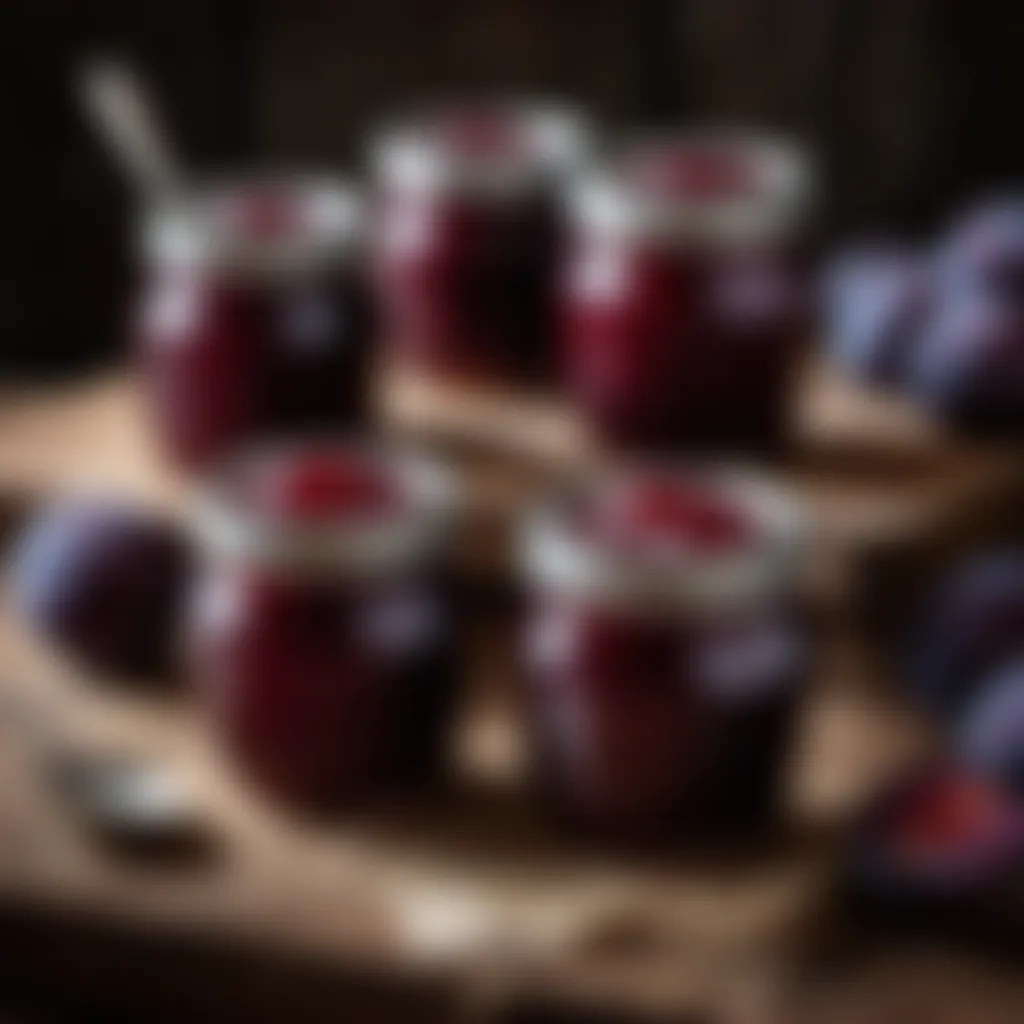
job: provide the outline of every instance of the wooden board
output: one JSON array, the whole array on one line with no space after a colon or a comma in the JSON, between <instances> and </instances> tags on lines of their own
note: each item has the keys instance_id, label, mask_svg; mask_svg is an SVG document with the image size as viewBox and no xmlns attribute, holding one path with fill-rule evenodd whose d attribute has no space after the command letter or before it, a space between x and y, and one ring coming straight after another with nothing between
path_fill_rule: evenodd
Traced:
<instances>
[{"instance_id":1,"label":"wooden board","mask_svg":"<svg viewBox=\"0 0 1024 1024\"><path fill-rule=\"evenodd\" d=\"M510 660L499 637L482 637L469 699L458 726L450 792L415 806L386 806L332 827L290 822L254 801L220 762L191 700L126 695L83 676L27 635L12 610L0 614L0 647L5 651L0 701L25 700L83 748L138 752L171 766L186 780L219 843L212 862L153 872L111 856L79 830L38 776L32 754L6 722L0 750L0 921L6 907L54 915L58 932L76 918L182 936L363 970L389 968L402 983L437 986L457 1000L528 994L568 1002L611 1000L666 1013L726 1006L742 978L783 971L812 938L829 887L833 831L879 774L914 753L928 738L883 696L862 689L862 668L850 650L836 649L809 702L794 760L785 833L753 846L710 852L686 847L655 857L632 858L583 847L556 833L537 811L524 783L522 747L504 667Z\"/></svg>"},{"instance_id":2,"label":"wooden board","mask_svg":"<svg viewBox=\"0 0 1024 1024\"><path fill-rule=\"evenodd\" d=\"M818 368L811 372L801 391L805 441L798 445L799 456L772 470L794 487L809 509L817 540L812 586L826 601L892 618L912 600L934 564L981 537L1001 532L1024 504L1024 459L1017 450L980 449L956 443L904 406L847 387ZM572 439L580 436L558 405L511 396L491 396L389 372L384 375L379 393L380 422L388 432L434 442L452 455L466 478L471 507L463 537L467 564L487 577L509 577L509 534L522 507L582 458ZM189 494L188 484L169 475L154 452L145 413L130 375L115 374L40 395L24 395L0 413L0 510L30 507L35 502L74 488L111 488L162 505L182 506Z\"/></svg>"},{"instance_id":3,"label":"wooden board","mask_svg":"<svg viewBox=\"0 0 1024 1024\"><path fill-rule=\"evenodd\" d=\"M811 586L827 604L853 614L879 638L897 631L941 568L965 550L993 538L1020 532L1019 524L1024 506L1024 456L1018 446L972 443L956 437L911 402L852 383L820 361L809 361L798 379L792 425L792 451L765 467L790 486L807 508L817 540ZM391 366L384 369L378 402L382 424L400 434L430 438L458 453L471 452L518 472L527 464L541 480L602 459L581 421L561 402L549 396L475 388Z\"/></svg>"},{"instance_id":4,"label":"wooden board","mask_svg":"<svg viewBox=\"0 0 1024 1024\"><path fill-rule=\"evenodd\" d=\"M560 1007L615 1004L676 1021L684 1010L707 1011L712 1022L771 1021L768 1008L784 998L792 970L817 935L831 880L831 847L850 810L880 777L930 743L926 732L878 686L878 668L847 635L831 644L807 706L794 755L786 831L774 840L723 854L683 848L655 860L612 855L572 844L540 817L525 782L507 639L501 623L484 624L476 641L470 694L460 718L450 790L416 806L387 806L331 827L284 820L253 800L220 762L191 700L126 694L84 676L31 638L7 606L0 610L1 692L29 702L82 742L144 750L186 778L220 843L220 856L202 865L152 871L115 859L75 826L40 779L32 755L6 722L0 728L0 915L39 940L1 944L9 964L27 961L38 948L69 950L48 967L67 983L105 998L144 999L155 983L174 985L191 1019L284 1020L313 968L338 999L364 993L367 1019L410 1020L406 992L418 1019L452 1019L453 1013L497 1017L516 1005ZM153 456L130 379L115 377L12 403L0 418L0 502L24 510L67 487L112 487L162 506L182 506L188 486L168 476ZM918 496L922 477L904 487L899 475L868 488L845 478L840 492L807 470L807 493L818 493L840 549L908 534L950 511ZM111 968L95 950L119 947L110 935L130 943L148 938L171 944L147 955L143 985ZM478 479L491 479L493 507L505 509L535 477L484 461ZM279 977L266 965L301 964L277 986L233 985L220 976L226 950L260 979ZM996 499L1006 481L991 465L965 466L961 478L943 485L951 500L974 479ZM310 1005L299 1019L321 1020Z\"/></svg>"},{"instance_id":5,"label":"wooden board","mask_svg":"<svg viewBox=\"0 0 1024 1024\"><path fill-rule=\"evenodd\" d=\"M595 446L582 420L556 396L469 384L428 375L393 362L382 369L378 400L384 422L395 426L534 460L550 461L563 465L591 455ZM844 377L819 360L808 361L797 378L791 423L794 463L806 467L845 467L863 471L897 471L940 463L955 455L979 452L961 442L911 402L883 392L868 390Z\"/></svg>"}]
</instances>

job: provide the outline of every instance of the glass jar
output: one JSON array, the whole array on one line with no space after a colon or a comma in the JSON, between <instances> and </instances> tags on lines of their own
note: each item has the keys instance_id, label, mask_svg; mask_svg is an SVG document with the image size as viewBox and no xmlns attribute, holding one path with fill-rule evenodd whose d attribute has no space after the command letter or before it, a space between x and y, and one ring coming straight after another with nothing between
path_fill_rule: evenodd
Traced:
<instances>
[{"instance_id":1,"label":"glass jar","mask_svg":"<svg viewBox=\"0 0 1024 1024\"><path fill-rule=\"evenodd\" d=\"M340 807L373 793L423 782L437 776L458 672L454 594L445 563L454 502L452 483L440 467L418 458L354 446L306 445L268 449L234 461L207 490L197 521L208 564L194 609L193 649L214 726L227 754L260 789L283 804L320 811Z\"/></svg>"},{"instance_id":2,"label":"glass jar","mask_svg":"<svg viewBox=\"0 0 1024 1024\"><path fill-rule=\"evenodd\" d=\"M144 232L145 278L137 331L146 393L161 445L176 463L195 469L257 438L331 428L346 429L360 425L365 418L370 348L376 331L375 309L360 253L363 229L359 200L348 188L331 180L308 178L260 179L215 187L155 212Z\"/></svg>"},{"instance_id":3,"label":"glass jar","mask_svg":"<svg viewBox=\"0 0 1024 1024\"><path fill-rule=\"evenodd\" d=\"M796 244L807 188L807 167L798 152L770 141L723 134L656 142L634 148L579 184L573 199L575 231L564 290L564 365L569 393L600 439L611 446L642 451L718 450L751 452L776 451L785 441L794 367L807 327L807 295Z\"/></svg>"},{"instance_id":4,"label":"glass jar","mask_svg":"<svg viewBox=\"0 0 1024 1024\"><path fill-rule=\"evenodd\" d=\"M810 636L797 591L805 528L798 511L786 495L744 474L661 468L631 469L567 491L533 513L525 530L524 567L533 592L526 647L529 705L542 786L562 813L587 829L620 837L668 833L684 821L704 825L749 825L767 820L776 806L798 702L809 667Z\"/></svg>"},{"instance_id":5,"label":"glass jar","mask_svg":"<svg viewBox=\"0 0 1024 1024\"><path fill-rule=\"evenodd\" d=\"M579 116L551 108L481 105L443 108L382 133L372 153L379 189L377 245L380 284L391 333L399 359L425 369L495 383L550 376L554 341L556 279L563 235L557 191L565 174L583 158L589 142Z\"/></svg>"}]
</instances>

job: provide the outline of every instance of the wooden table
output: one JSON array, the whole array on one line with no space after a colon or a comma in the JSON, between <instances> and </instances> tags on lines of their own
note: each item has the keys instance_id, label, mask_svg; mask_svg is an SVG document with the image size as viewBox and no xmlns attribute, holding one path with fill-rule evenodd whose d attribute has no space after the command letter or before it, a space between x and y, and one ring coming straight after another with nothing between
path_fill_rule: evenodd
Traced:
<instances>
[{"instance_id":1,"label":"wooden table","mask_svg":"<svg viewBox=\"0 0 1024 1024\"><path fill-rule=\"evenodd\" d=\"M4 962L24 983L131 1008L148 1005L159 988L168 1019L335 1020L341 1007L359 1021L499 1018L534 1007L544 1021L555 1006L622 1005L634 1017L678 1020L685 1010L706 1011L712 1021L797 1020L785 999L792 973L824 934L835 842L849 813L873 783L928 744L927 733L880 682L878 666L840 625L809 699L793 760L786 829L769 841L723 852L686 847L658 857L629 857L583 848L553 833L525 789L505 623L484 620L477 639L471 691L460 718L449 792L415 805L382 807L334 827L287 821L256 802L221 765L187 693L160 697L122 690L85 677L28 635L9 607L0 608L1 692L32 703L83 741L143 751L178 769L217 839L217 856L200 863L157 868L115 858L70 820L39 778L30 752L8 725L0 750L0 916ZM115 488L158 505L180 507L187 490L152 457L130 380L116 376L13 402L0 418L0 504L23 511L68 486ZM809 465L785 468L816 504L836 566L854 565L871 550L946 533L951 523L992 501L1008 501L1019 483L1005 456L954 451L945 463L919 449L899 466L859 480L846 468L829 480ZM535 474L474 459L481 503L502 510ZM386 418L394 430L419 429L392 407Z\"/></svg>"}]
</instances>

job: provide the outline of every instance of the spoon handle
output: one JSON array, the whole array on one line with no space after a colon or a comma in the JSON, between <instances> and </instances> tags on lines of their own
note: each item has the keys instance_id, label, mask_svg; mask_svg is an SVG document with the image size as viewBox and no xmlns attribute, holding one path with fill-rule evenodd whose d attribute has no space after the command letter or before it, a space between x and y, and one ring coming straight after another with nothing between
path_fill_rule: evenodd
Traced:
<instances>
[{"instance_id":1,"label":"spoon handle","mask_svg":"<svg viewBox=\"0 0 1024 1024\"><path fill-rule=\"evenodd\" d=\"M165 202L182 193L185 182L179 163L174 157L166 134L138 76L122 62L102 60L88 63L82 68L78 83L81 100L90 118L130 180L145 200L152 204Z\"/></svg>"}]
</instances>

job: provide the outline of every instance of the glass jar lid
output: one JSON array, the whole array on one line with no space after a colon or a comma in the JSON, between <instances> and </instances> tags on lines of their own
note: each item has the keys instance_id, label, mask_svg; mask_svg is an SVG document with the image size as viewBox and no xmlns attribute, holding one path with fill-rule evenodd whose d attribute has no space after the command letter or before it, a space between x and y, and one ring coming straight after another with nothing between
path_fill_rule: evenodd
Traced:
<instances>
[{"instance_id":1,"label":"glass jar lid","mask_svg":"<svg viewBox=\"0 0 1024 1024\"><path fill-rule=\"evenodd\" d=\"M808 537L808 524L798 503L784 490L745 470L670 465L649 465L618 470L574 484L540 505L527 516L522 533L522 561L527 578L548 590L629 611L699 614L743 607L791 592L800 575Z\"/></svg>"},{"instance_id":2,"label":"glass jar lid","mask_svg":"<svg viewBox=\"0 0 1024 1024\"><path fill-rule=\"evenodd\" d=\"M811 188L811 168L807 157L799 147L768 136L721 130L650 139L629 145L616 157L579 179L569 203L579 229L598 237L652 239L684 244L715 245L767 242L789 237L799 228L808 210Z\"/></svg>"},{"instance_id":3,"label":"glass jar lid","mask_svg":"<svg viewBox=\"0 0 1024 1024\"><path fill-rule=\"evenodd\" d=\"M436 554L446 543L458 510L458 492L453 478L441 464L416 454L361 443L326 439L279 444L258 449L228 461L199 493L194 519L200 545L215 558L263 569L303 575L368 575L401 569Z\"/></svg>"},{"instance_id":4,"label":"glass jar lid","mask_svg":"<svg viewBox=\"0 0 1024 1024\"><path fill-rule=\"evenodd\" d=\"M546 181L558 181L576 169L588 155L591 147L590 131L581 113L556 105L506 102L494 103L478 102L440 105L383 130L371 145L371 162L382 184L406 194L457 194L493 200L516 197Z\"/></svg>"},{"instance_id":5,"label":"glass jar lid","mask_svg":"<svg viewBox=\"0 0 1024 1024\"><path fill-rule=\"evenodd\" d=\"M362 242L365 228L363 203L357 191L343 182L324 176L302 175L265 175L215 183L150 212L143 221L141 242L144 254L158 266L223 272L249 278L284 278L330 268L349 256Z\"/></svg>"}]
</instances>

